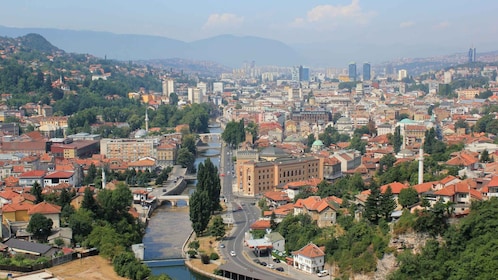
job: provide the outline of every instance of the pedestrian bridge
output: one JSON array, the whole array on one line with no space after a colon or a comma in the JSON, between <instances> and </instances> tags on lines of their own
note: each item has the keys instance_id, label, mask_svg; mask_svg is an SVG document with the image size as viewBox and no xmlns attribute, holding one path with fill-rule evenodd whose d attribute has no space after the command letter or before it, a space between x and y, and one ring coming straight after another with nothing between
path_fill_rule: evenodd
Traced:
<instances>
[{"instance_id":1,"label":"pedestrian bridge","mask_svg":"<svg viewBox=\"0 0 498 280\"><path fill-rule=\"evenodd\" d=\"M205 143L213 141L221 141L221 134L219 133L203 133L205 134L200 133L202 134L198 134L200 139Z\"/></svg>"},{"instance_id":2,"label":"pedestrian bridge","mask_svg":"<svg viewBox=\"0 0 498 280\"><path fill-rule=\"evenodd\" d=\"M181 201L185 201L188 207L189 205L189 198L191 198L187 195L162 195L157 198L160 204L161 204L166 201L169 201L173 207L177 206L178 202Z\"/></svg>"}]
</instances>

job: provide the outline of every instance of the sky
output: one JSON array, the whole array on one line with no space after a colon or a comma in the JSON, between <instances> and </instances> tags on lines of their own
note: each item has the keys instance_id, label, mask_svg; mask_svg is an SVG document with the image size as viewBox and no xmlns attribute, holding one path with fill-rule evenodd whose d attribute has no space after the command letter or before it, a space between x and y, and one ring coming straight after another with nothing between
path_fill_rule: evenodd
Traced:
<instances>
[{"instance_id":1,"label":"sky","mask_svg":"<svg viewBox=\"0 0 498 280\"><path fill-rule=\"evenodd\" d=\"M223 34L230 34L244 36L255 36L278 40L293 46L321 51L336 49L340 52L349 49L365 51L371 46L382 48L385 52L402 53L399 49L416 52L422 50L451 53L462 52L473 46L482 51L496 50L498 34L498 1L494 0L332 0L328 1L308 0L186 0L179 1L159 0L87 0L83 1L51 0L38 1L30 0L3 0L0 9L0 25L12 27L41 27L80 30L105 31L122 34L135 34L158 35L188 42Z\"/></svg>"}]
</instances>

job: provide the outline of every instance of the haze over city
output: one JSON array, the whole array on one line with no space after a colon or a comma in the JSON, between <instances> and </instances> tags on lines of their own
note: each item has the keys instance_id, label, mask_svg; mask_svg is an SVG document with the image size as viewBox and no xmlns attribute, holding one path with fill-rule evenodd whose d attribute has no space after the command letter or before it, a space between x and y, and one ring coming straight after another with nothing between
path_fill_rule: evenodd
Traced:
<instances>
[{"instance_id":1,"label":"haze over city","mask_svg":"<svg viewBox=\"0 0 498 280\"><path fill-rule=\"evenodd\" d=\"M479 51L493 51L496 41L490 34L496 34L498 26L494 12L498 7L498 1L363 1L358 0L316 1L180 1L176 2L166 1L75 1L50 0L41 2L20 0L3 3L0 13L0 25L11 27L103 31L121 34L135 34L159 36L189 42L225 34L261 37L280 41L290 46L303 56L303 61L312 64L318 61L328 61L340 64L350 60L378 62L392 58L429 56L464 52L471 46L477 47Z\"/></svg>"}]
</instances>

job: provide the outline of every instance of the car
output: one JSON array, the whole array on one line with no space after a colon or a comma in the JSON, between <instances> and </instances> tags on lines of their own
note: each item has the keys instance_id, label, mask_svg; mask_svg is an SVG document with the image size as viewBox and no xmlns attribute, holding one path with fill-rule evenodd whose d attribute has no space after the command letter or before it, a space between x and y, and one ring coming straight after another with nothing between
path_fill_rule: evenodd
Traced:
<instances>
[{"instance_id":1,"label":"car","mask_svg":"<svg viewBox=\"0 0 498 280\"><path fill-rule=\"evenodd\" d=\"M258 259L254 259L253 261L258 264L259 264L262 262Z\"/></svg>"},{"instance_id":2,"label":"car","mask_svg":"<svg viewBox=\"0 0 498 280\"><path fill-rule=\"evenodd\" d=\"M328 271L327 270L323 270L319 272L318 271L317 276L321 277L329 275Z\"/></svg>"},{"instance_id":3,"label":"car","mask_svg":"<svg viewBox=\"0 0 498 280\"><path fill-rule=\"evenodd\" d=\"M275 270L282 272L284 271L284 268L282 267L276 267Z\"/></svg>"},{"instance_id":4,"label":"car","mask_svg":"<svg viewBox=\"0 0 498 280\"><path fill-rule=\"evenodd\" d=\"M274 264L271 264L271 263L267 265L268 268L273 269L274 269Z\"/></svg>"},{"instance_id":5,"label":"car","mask_svg":"<svg viewBox=\"0 0 498 280\"><path fill-rule=\"evenodd\" d=\"M235 257L236 255L235 251L230 251L230 256Z\"/></svg>"},{"instance_id":6,"label":"car","mask_svg":"<svg viewBox=\"0 0 498 280\"><path fill-rule=\"evenodd\" d=\"M280 263L280 259L279 259L276 258L272 260L276 263Z\"/></svg>"},{"instance_id":7,"label":"car","mask_svg":"<svg viewBox=\"0 0 498 280\"><path fill-rule=\"evenodd\" d=\"M146 189L147 192L152 192L153 190L153 188L149 187L147 188Z\"/></svg>"},{"instance_id":8,"label":"car","mask_svg":"<svg viewBox=\"0 0 498 280\"><path fill-rule=\"evenodd\" d=\"M263 262L258 263L263 266L266 266L267 264L267 263L263 261Z\"/></svg>"},{"instance_id":9,"label":"car","mask_svg":"<svg viewBox=\"0 0 498 280\"><path fill-rule=\"evenodd\" d=\"M222 242L222 244L220 244L220 248L225 248L225 246Z\"/></svg>"}]
</instances>

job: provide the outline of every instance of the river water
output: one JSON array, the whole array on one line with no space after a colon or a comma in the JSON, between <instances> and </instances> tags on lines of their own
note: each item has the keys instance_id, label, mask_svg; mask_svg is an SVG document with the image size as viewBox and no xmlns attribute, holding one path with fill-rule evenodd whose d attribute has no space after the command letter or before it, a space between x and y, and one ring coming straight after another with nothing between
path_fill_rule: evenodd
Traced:
<instances>
[{"instance_id":1,"label":"river water","mask_svg":"<svg viewBox=\"0 0 498 280\"><path fill-rule=\"evenodd\" d=\"M151 217L143 239L144 248L144 260L153 260L176 259L181 258L181 251L183 244L192 230L188 210L188 206L184 203L179 202L177 207L172 207L168 204L158 207L154 212ZM153 275L167 274L174 279L182 280L187 279L206 280L211 278L193 273L184 265L176 260L159 264L149 264ZM214 148L204 149L199 152L195 162L196 167L207 158L209 157L213 164L219 168L219 156L220 150L215 148L220 147L219 141L213 141L207 144ZM189 183L183 194L191 194L195 188L196 180ZM221 128L212 128L211 133L221 133Z\"/></svg>"}]
</instances>

